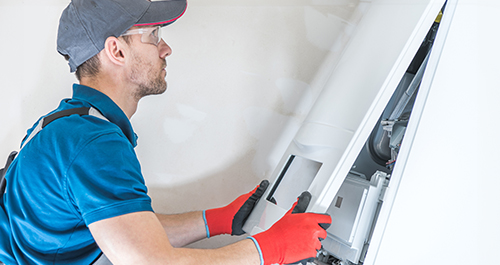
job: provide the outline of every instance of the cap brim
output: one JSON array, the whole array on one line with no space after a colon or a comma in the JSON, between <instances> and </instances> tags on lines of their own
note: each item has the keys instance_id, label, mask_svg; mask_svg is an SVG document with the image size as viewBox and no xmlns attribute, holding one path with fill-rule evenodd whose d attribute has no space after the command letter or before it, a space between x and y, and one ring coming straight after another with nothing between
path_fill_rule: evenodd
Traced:
<instances>
[{"instance_id":1,"label":"cap brim","mask_svg":"<svg viewBox=\"0 0 500 265\"><path fill-rule=\"evenodd\" d=\"M141 18L137 22L134 26L154 26L159 25L163 26L172 23L183 15L187 7L187 0L165 0L163 1L152 1L149 7Z\"/></svg>"}]
</instances>

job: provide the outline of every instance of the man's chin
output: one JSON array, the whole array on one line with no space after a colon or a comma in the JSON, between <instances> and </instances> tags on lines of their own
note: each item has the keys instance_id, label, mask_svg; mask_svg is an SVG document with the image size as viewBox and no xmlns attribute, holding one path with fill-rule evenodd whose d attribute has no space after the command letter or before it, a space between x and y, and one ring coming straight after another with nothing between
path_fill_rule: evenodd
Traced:
<instances>
[{"instance_id":1,"label":"man's chin","mask_svg":"<svg viewBox=\"0 0 500 265\"><path fill-rule=\"evenodd\" d=\"M156 84L158 85L147 88L149 87L141 87L136 95L137 99L138 99L151 95L160 95L164 93L167 89L167 84L165 80L164 82L160 82L163 84Z\"/></svg>"},{"instance_id":2,"label":"man's chin","mask_svg":"<svg viewBox=\"0 0 500 265\"><path fill-rule=\"evenodd\" d=\"M155 95L160 95L164 93L167 89L167 85L165 85L163 89L159 90L157 94Z\"/></svg>"},{"instance_id":3,"label":"man's chin","mask_svg":"<svg viewBox=\"0 0 500 265\"><path fill-rule=\"evenodd\" d=\"M167 81L163 78L159 78L156 83L155 88L151 90L151 95L159 95L164 93L167 89Z\"/></svg>"}]
</instances>

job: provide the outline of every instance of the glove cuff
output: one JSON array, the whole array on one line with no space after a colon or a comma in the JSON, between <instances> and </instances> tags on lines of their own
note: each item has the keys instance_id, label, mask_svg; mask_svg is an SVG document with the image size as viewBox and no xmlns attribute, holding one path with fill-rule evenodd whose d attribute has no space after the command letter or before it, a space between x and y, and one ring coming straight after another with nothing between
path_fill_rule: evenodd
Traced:
<instances>
[{"instance_id":1,"label":"glove cuff","mask_svg":"<svg viewBox=\"0 0 500 265\"><path fill-rule=\"evenodd\" d=\"M271 237L265 232L264 232L251 236L251 238L254 242L258 250L261 260L261 265L282 264L284 260L281 256L283 252L280 246L283 243L279 243L279 240L277 240L271 236Z\"/></svg>"},{"instance_id":2,"label":"glove cuff","mask_svg":"<svg viewBox=\"0 0 500 265\"><path fill-rule=\"evenodd\" d=\"M207 239L208 238L210 238L210 232L206 217L206 211L205 209L202 213L203 218L206 230Z\"/></svg>"},{"instance_id":3,"label":"glove cuff","mask_svg":"<svg viewBox=\"0 0 500 265\"><path fill-rule=\"evenodd\" d=\"M203 216L207 233L207 238L218 235L225 234L231 234L232 216L228 215L225 210L225 206L220 208L210 209L203 211Z\"/></svg>"},{"instance_id":4,"label":"glove cuff","mask_svg":"<svg viewBox=\"0 0 500 265\"><path fill-rule=\"evenodd\" d=\"M256 247L259 254L260 262L261 260L260 265L264 265L264 260L263 256L262 251L258 242L254 237L250 236L251 237L247 237L247 239L251 239L254 243Z\"/></svg>"}]
</instances>

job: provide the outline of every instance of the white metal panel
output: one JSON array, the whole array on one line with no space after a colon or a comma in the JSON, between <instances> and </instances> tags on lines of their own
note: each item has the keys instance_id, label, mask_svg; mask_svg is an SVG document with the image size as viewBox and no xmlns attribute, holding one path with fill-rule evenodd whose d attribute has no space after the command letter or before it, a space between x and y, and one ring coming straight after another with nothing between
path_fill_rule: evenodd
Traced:
<instances>
[{"instance_id":1,"label":"white metal panel","mask_svg":"<svg viewBox=\"0 0 500 265\"><path fill-rule=\"evenodd\" d=\"M324 167L333 166L328 181L324 183L318 176L309 189L314 194L310 211L323 212L327 209L348 173L406 70L444 3L444 0L398 1L391 1L382 0L373 2L369 10L360 23L345 53L320 96L320 100L315 104L304 124L312 123L324 125L345 133L350 132L351 137L338 138L334 147L341 151L339 155L329 158L329 164L324 163Z\"/></svg>"},{"instance_id":2,"label":"white metal panel","mask_svg":"<svg viewBox=\"0 0 500 265\"><path fill-rule=\"evenodd\" d=\"M406 164L396 197L375 262L380 265L403 264L496 264L500 234L499 194L500 181L495 166L500 162L500 142L498 138L500 103L499 81L500 40L498 33L500 3L496 0L470 1L449 1L449 10L454 2L458 3L433 79L423 80L430 83L431 87Z\"/></svg>"},{"instance_id":3,"label":"white metal panel","mask_svg":"<svg viewBox=\"0 0 500 265\"><path fill-rule=\"evenodd\" d=\"M320 170L309 187L305 186L299 188L309 190L313 196L308 210L314 212L323 212L327 210L389 100L444 3L444 0L416 0L394 1L374 0L358 25L336 69L331 69L332 73L330 78L304 123L282 158L270 180L275 180L285 166L290 155L296 155L322 163ZM252 214L247 221L244 229L251 234L269 228L289 207L280 209L266 200L260 200ZM266 191L265 197L271 191Z\"/></svg>"}]
</instances>

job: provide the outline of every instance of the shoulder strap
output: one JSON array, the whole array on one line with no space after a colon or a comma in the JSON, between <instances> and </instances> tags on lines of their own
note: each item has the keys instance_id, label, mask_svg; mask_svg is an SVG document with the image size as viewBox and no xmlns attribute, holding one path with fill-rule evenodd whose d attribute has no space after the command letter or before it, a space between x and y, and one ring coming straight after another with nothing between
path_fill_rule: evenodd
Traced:
<instances>
[{"instance_id":1,"label":"shoulder strap","mask_svg":"<svg viewBox=\"0 0 500 265\"><path fill-rule=\"evenodd\" d=\"M98 110L91 107L82 107L78 108L69 109L57 112L50 115L42 119L31 133L31 134L26 136L27 138L21 147L21 149L40 131L46 126L50 123L60 118L70 116L76 114L81 116L86 115L90 115L108 121L110 121L102 115Z\"/></svg>"},{"instance_id":2,"label":"shoulder strap","mask_svg":"<svg viewBox=\"0 0 500 265\"><path fill-rule=\"evenodd\" d=\"M54 113L44 118L42 122L42 127L40 128L43 128L53 121L57 119L75 114L77 114L81 116L84 115L88 115L89 113L89 109L91 108L85 107L80 107L82 108L77 108L64 110Z\"/></svg>"},{"instance_id":3,"label":"shoulder strap","mask_svg":"<svg viewBox=\"0 0 500 265\"><path fill-rule=\"evenodd\" d=\"M69 109L57 112L50 115L42 119L31 133L25 137L25 140L21 147L21 149L40 131L46 126L55 120L64 117L70 116L76 114L81 115L79 116L85 115L89 115L108 121L97 109L90 107L83 107L77 108ZM0 197L3 196L5 190L6 182L4 177L9 166L16 156L18 152L14 151L9 156L6 164L4 168L0 169Z\"/></svg>"}]
</instances>

